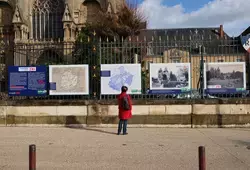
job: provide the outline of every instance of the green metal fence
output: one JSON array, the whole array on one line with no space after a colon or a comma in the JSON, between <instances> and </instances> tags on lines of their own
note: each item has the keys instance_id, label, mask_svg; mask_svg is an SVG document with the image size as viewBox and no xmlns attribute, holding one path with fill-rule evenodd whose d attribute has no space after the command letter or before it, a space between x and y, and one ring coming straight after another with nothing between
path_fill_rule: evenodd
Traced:
<instances>
[{"instance_id":1,"label":"green metal fence","mask_svg":"<svg viewBox=\"0 0 250 170\"><path fill-rule=\"evenodd\" d=\"M129 39L126 41L112 41L114 42L95 40L97 41L81 42L72 43L74 42L31 42L15 44L12 48L8 48L9 51L4 53L0 53L0 57L5 58L13 58L13 63L7 62L3 67L7 68L8 65L31 66L44 65L52 65L89 64L89 79L90 95L58 96L36 97L17 97L9 98L7 95L7 84L8 76L1 80L5 84L1 86L2 95L2 99L6 99L16 100L20 99L41 100L45 99L50 100L58 99L63 100L80 100L85 99L108 100L115 99L116 95L100 95L100 64L115 64L136 63L140 63L142 67L142 94L138 95L131 95L135 99L153 99L157 100L195 98L215 97L224 98L248 97L248 94L234 94L207 96L203 94L203 62L246 62L247 78L247 90L249 86L248 80L250 80L248 72L249 64L249 56L242 47L240 40L236 38L228 40L222 40L178 41L162 41L160 37L156 40L145 41L140 41L137 39ZM152 63L180 63L178 62L191 63L192 92L184 95L173 95L159 94L155 95L147 93L149 88L149 64ZM6 76L6 69L2 69L2 74Z\"/></svg>"}]
</instances>

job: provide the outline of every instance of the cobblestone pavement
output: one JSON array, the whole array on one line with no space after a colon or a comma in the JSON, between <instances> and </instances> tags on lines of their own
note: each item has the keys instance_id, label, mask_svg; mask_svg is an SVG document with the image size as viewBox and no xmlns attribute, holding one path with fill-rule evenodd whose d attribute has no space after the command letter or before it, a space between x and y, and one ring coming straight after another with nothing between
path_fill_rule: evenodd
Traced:
<instances>
[{"instance_id":1,"label":"cobblestone pavement","mask_svg":"<svg viewBox=\"0 0 250 170\"><path fill-rule=\"evenodd\" d=\"M37 170L78 170L93 169L110 170L115 169L120 170L124 169L133 170L156 170L160 169L169 170L193 170L198 169L198 147L203 144L206 148L207 170L250 170L250 129L182 129L160 128L130 128L127 136L119 136L115 135L116 129L112 128L96 129L88 129L84 128L80 129L66 128L40 128L2 127L0 130L0 170L28 170L28 150L29 144L36 144L37 148Z\"/></svg>"}]
</instances>

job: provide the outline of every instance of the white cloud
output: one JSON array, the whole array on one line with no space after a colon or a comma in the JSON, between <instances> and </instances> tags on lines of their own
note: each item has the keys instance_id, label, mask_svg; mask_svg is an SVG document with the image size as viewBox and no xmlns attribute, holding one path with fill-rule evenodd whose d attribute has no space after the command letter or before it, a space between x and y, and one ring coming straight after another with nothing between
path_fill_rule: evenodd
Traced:
<instances>
[{"instance_id":1,"label":"white cloud","mask_svg":"<svg viewBox=\"0 0 250 170\"><path fill-rule=\"evenodd\" d=\"M185 10L181 4L173 6L169 6L163 5L163 0L144 0L140 7L142 11L146 16L148 20L149 28L172 28L195 27L219 27L219 25L223 24L225 30L229 35L233 36L238 36L243 31L250 26L249 24L250 18L249 12L250 6L250 0L214 0L205 5L201 8L195 11L189 13L185 12Z\"/></svg>"}]
</instances>

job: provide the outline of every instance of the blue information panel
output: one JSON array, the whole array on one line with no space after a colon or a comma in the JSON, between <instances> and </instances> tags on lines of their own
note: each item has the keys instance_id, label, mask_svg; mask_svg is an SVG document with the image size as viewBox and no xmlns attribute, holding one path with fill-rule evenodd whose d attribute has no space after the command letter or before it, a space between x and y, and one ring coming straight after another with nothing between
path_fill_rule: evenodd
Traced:
<instances>
[{"instance_id":1,"label":"blue information panel","mask_svg":"<svg viewBox=\"0 0 250 170\"><path fill-rule=\"evenodd\" d=\"M9 96L46 96L47 94L47 80L46 76L47 70L46 66L29 67L27 66L9 66L8 69L8 78L9 76L8 85L8 92Z\"/></svg>"},{"instance_id":2,"label":"blue information panel","mask_svg":"<svg viewBox=\"0 0 250 170\"><path fill-rule=\"evenodd\" d=\"M170 90L149 90L148 93L151 94L170 94L168 95L177 94L189 93L192 91L189 89L174 89Z\"/></svg>"},{"instance_id":3,"label":"blue information panel","mask_svg":"<svg viewBox=\"0 0 250 170\"><path fill-rule=\"evenodd\" d=\"M210 95L215 94L242 94L247 93L247 90L245 88L241 88L229 89L223 88L221 89L205 89L205 93L208 94L212 94Z\"/></svg>"}]
</instances>

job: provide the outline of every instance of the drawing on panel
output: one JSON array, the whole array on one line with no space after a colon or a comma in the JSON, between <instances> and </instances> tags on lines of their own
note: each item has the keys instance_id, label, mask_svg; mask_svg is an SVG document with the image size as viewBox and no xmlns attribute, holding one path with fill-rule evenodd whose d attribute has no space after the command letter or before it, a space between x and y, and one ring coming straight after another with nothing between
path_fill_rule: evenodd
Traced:
<instances>
[{"instance_id":1,"label":"drawing on panel","mask_svg":"<svg viewBox=\"0 0 250 170\"><path fill-rule=\"evenodd\" d=\"M130 73L127 71L126 71L124 66L122 66L118 68L111 77L109 83L109 87L117 91L120 91L121 87L126 84L126 85L131 86L134 76Z\"/></svg>"},{"instance_id":2,"label":"drawing on panel","mask_svg":"<svg viewBox=\"0 0 250 170\"><path fill-rule=\"evenodd\" d=\"M121 91L121 87L125 85L126 86L128 87L128 93L133 94L140 94L141 92L141 66L138 64L103 64L105 65L101 65L101 94L119 94Z\"/></svg>"},{"instance_id":3,"label":"drawing on panel","mask_svg":"<svg viewBox=\"0 0 250 170\"><path fill-rule=\"evenodd\" d=\"M88 94L89 92L89 87L88 82L89 84L88 77L88 65L69 65L61 66L58 65L54 66L50 66L50 82L51 86L50 93L52 95L75 95Z\"/></svg>"}]
</instances>

